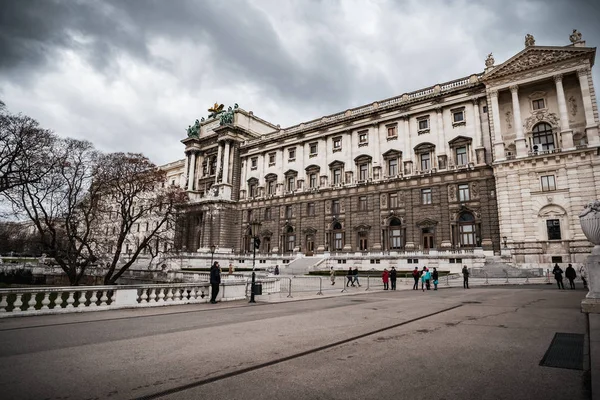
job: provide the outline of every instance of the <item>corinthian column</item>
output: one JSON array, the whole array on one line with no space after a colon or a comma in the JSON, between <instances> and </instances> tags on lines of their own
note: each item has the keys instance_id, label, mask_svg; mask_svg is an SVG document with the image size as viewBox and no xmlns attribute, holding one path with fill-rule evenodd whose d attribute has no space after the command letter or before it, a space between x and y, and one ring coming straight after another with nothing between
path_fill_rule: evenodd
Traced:
<instances>
[{"instance_id":1,"label":"corinthian column","mask_svg":"<svg viewBox=\"0 0 600 400\"><path fill-rule=\"evenodd\" d=\"M521 118L520 109L520 105L518 95L518 86L513 84L510 88L512 99L512 104L514 120L514 124L516 132L516 137L515 141L517 157L523 156L527 155L525 140L523 130L523 126Z\"/></svg>"},{"instance_id":2,"label":"corinthian column","mask_svg":"<svg viewBox=\"0 0 600 400\"><path fill-rule=\"evenodd\" d=\"M219 176L222 170L222 165L221 161L222 153L222 146L219 142L218 144L217 163L217 168L215 176L215 184L218 183Z\"/></svg>"},{"instance_id":3,"label":"corinthian column","mask_svg":"<svg viewBox=\"0 0 600 400\"><path fill-rule=\"evenodd\" d=\"M226 141L225 144L224 160L223 163L224 167L223 178L222 182L225 183L229 183L229 170L230 164L231 164L229 159L230 155L230 141Z\"/></svg>"},{"instance_id":4,"label":"corinthian column","mask_svg":"<svg viewBox=\"0 0 600 400\"><path fill-rule=\"evenodd\" d=\"M490 91L491 103L492 109L491 109L493 121L494 129L494 160L500 160L505 159L505 155L504 144L501 131L500 113L498 101L498 92L499 91L495 90Z\"/></svg>"},{"instance_id":5,"label":"corinthian column","mask_svg":"<svg viewBox=\"0 0 600 400\"><path fill-rule=\"evenodd\" d=\"M481 164L485 163L485 150L483 144L480 115L479 108L479 99L473 99L472 102L473 109L474 127L474 138L476 158L476 164Z\"/></svg>"},{"instance_id":6,"label":"corinthian column","mask_svg":"<svg viewBox=\"0 0 600 400\"><path fill-rule=\"evenodd\" d=\"M598 125L595 120L594 116L592 99L591 98L591 93L588 81L588 68L584 68L577 71L577 74L579 79L583 102L586 121L586 133L589 145L600 145L600 139L598 135Z\"/></svg>"},{"instance_id":7,"label":"corinthian column","mask_svg":"<svg viewBox=\"0 0 600 400\"><path fill-rule=\"evenodd\" d=\"M559 112L560 116L561 140L561 147L566 150L570 149L574 147L573 140L573 131L569 128L568 114L565 96L562 82L563 74L559 74L554 76L557 94Z\"/></svg>"},{"instance_id":8,"label":"corinthian column","mask_svg":"<svg viewBox=\"0 0 600 400\"><path fill-rule=\"evenodd\" d=\"M194 190L195 174L196 167L195 163L196 159L196 155L195 152L191 152L189 158L190 156L189 168L188 181L188 185L187 190L189 191Z\"/></svg>"}]
</instances>

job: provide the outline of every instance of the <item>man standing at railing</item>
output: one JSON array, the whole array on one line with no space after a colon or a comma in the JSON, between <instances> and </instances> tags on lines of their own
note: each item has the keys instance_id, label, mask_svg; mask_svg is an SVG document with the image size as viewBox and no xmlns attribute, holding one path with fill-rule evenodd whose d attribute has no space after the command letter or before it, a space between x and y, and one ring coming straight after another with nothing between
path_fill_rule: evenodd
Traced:
<instances>
[{"instance_id":1,"label":"man standing at railing","mask_svg":"<svg viewBox=\"0 0 600 400\"><path fill-rule=\"evenodd\" d=\"M219 264L216 260L211 267L210 272L211 295L210 304L216 304L216 298L218 294L221 281L221 274Z\"/></svg>"},{"instance_id":2,"label":"man standing at railing","mask_svg":"<svg viewBox=\"0 0 600 400\"><path fill-rule=\"evenodd\" d=\"M556 262L553 270L554 271L552 271L555 277L559 289L564 289L563 279L562 274L563 274L563 270L561 269L557 263Z\"/></svg>"},{"instance_id":3,"label":"man standing at railing","mask_svg":"<svg viewBox=\"0 0 600 400\"><path fill-rule=\"evenodd\" d=\"M395 268L396 267L392 267L390 272L391 290L396 290L397 272Z\"/></svg>"},{"instance_id":4,"label":"man standing at railing","mask_svg":"<svg viewBox=\"0 0 600 400\"><path fill-rule=\"evenodd\" d=\"M418 290L418 287L420 275L418 268L419 267L414 267L416 268L412 271L412 275L414 279L413 291L414 290Z\"/></svg>"},{"instance_id":5,"label":"man standing at railing","mask_svg":"<svg viewBox=\"0 0 600 400\"><path fill-rule=\"evenodd\" d=\"M462 270L463 278L463 288L465 289L469 289L468 279L470 274L466 265L464 265Z\"/></svg>"}]
</instances>

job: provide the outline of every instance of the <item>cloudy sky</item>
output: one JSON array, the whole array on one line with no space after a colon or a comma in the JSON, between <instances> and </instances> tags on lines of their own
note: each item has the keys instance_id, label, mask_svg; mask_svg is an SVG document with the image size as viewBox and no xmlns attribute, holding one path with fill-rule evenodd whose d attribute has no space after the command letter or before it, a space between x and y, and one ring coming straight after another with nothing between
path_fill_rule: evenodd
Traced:
<instances>
[{"instance_id":1,"label":"cloudy sky","mask_svg":"<svg viewBox=\"0 0 600 400\"><path fill-rule=\"evenodd\" d=\"M215 102L242 107L271 122L283 127L482 71L486 55L492 51L498 64L523 49L525 33L534 34L537 45L568 45L571 29L578 28L589 46L600 46L600 2L587 1L521 0L486 1L298 0L238 0L216 1L184 0L121 0L117 1L69 0L0 0L0 97L11 111L26 113L61 135L89 139L101 150L143 152L157 163L166 163L183 157L181 140L186 136L185 128L197 118L208 115L207 108ZM600 91L600 75L596 66L594 73L596 88Z\"/></svg>"}]
</instances>

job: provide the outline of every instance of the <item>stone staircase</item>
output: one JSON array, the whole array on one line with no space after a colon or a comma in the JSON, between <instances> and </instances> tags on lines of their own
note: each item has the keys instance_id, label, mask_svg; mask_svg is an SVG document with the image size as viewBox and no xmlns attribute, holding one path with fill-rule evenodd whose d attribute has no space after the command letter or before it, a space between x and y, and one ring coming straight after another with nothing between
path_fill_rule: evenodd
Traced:
<instances>
[{"instance_id":1,"label":"stone staircase","mask_svg":"<svg viewBox=\"0 0 600 400\"><path fill-rule=\"evenodd\" d=\"M282 268L280 268L280 275L304 275L315 268L318 264L323 263L328 259L324 257L303 257L294 260Z\"/></svg>"}]
</instances>

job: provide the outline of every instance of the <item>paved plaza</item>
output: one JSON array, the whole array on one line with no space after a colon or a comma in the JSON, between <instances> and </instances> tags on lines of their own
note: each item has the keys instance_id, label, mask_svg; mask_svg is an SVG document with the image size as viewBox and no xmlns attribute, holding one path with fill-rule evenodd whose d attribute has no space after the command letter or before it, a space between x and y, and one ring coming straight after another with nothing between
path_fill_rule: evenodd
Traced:
<instances>
[{"instance_id":1,"label":"paved plaza","mask_svg":"<svg viewBox=\"0 0 600 400\"><path fill-rule=\"evenodd\" d=\"M0 321L0 383L5 399L258 399L532 399L587 399L582 371L538 366L556 332L585 333L585 320L579 309L585 291L560 291L548 285L473 288L469 290L448 288L437 291L374 291L288 302L249 304L238 302L4 319Z\"/></svg>"}]
</instances>

